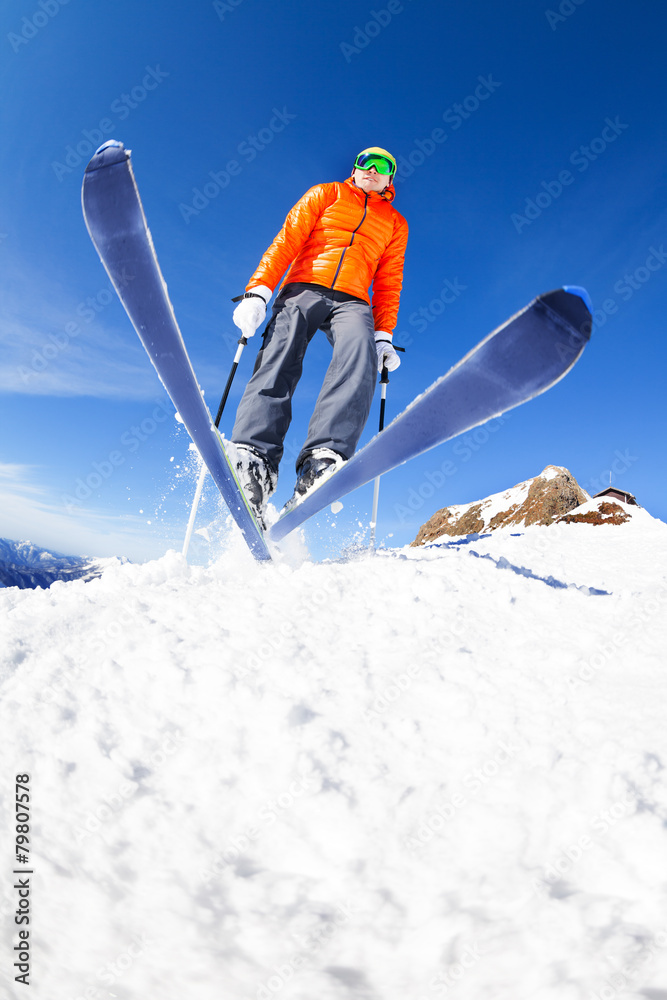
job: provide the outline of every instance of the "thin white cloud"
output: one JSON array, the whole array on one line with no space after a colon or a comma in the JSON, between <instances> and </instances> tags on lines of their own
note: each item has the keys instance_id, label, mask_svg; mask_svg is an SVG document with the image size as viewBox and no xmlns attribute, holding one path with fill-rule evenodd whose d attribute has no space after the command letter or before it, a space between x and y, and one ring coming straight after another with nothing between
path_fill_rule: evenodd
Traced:
<instances>
[{"instance_id":1,"label":"thin white cloud","mask_svg":"<svg viewBox=\"0 0 667 1000\"><path fill-rule=\"evenodd\" d=\"M159 379L120 304L108 278L102 273L87 294L76 300L54 273L46 271L35 272L34 265L4 254L0 276L0 393L37 396L76 397L136 401L151 400L161 392ZM211 346L211 360L197 358L197 375L200 385L223 386L236 349L238 332L234 327L224 338L222 334Z\"/></svg>"},{"instance_id":2,"label":"thin white cloud","mask_svg":"<svg viewBox=\"0 0 667 1000\"><path fill-rule=\"evenodd\" d=\"M5 316L0 327L0 392L67 397L80 396L135 400L147 399L155 395L157 377L143 353L130 347L119 338L115 338L97 324L95 329L81 329L74 335L66 333L64 324L47 320L10 318Z\"/></svg>"},{"instance_id":3,"label":"thin white cloud","mask_svg":"<svg viewBox=\"0 0 667 1000\"><path fill-rule=\"evenodd\" d=\"M167 537L158 538L153 529L148 531L145 519L130 515L108 515L87 508L82 504L68 512L62 499L36 482L37 467L0 462L0 537L18 541L29 541L41 547L69 555L104 556L124 555L136 561L159 557L169 548L180 547L181 540Z\"/></svg>"},{"instance_id":4,"label":"thin white cloud","mask_svg":"<svg viewBox=\"0 0 667 1000\"><path fill-rule=\"evenodd\" d=\"M139 400L155 397L157 377L133 332L128 319L122 318L123 328L115 329L119 314L117 299L108 281L101 277L99 287L79 301L72 300L57 281L44 274L37 279L28 268L15 261L3 267L0 319L0 392L68 397L89 396L97 398Z\"/></svg>"}]
</instances>

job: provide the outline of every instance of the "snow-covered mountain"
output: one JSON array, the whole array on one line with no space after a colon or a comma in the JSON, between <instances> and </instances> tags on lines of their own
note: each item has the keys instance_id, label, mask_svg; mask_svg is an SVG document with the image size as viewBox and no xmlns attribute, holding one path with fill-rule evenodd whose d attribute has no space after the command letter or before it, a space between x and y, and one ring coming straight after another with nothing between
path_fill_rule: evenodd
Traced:
<instances>
[{"instance_id":1,"label":"snow-covered mountain","mask_svg":"<svg viewBox=\"0 0 667 1000\"><path fill-rule=\"evenodd\" d=\"M12 541L0 538L0 587L17 587L22 589L47 588L56 580L91 579L99 575L107 565L117 560L93 559L69 556L50 552L33 544L29 541Z\"/></svg>"},{"instance_id":2,"label":"snow-covered mountain","mask_svg":"<svg viewBox=\"0 0 667 1000\"><path fill-rule=\"evenodd\" d=\"M667 734L664 705L667 701L667 526L642 511L621 525L552 524L351 557L315 565L295 553L268 565L255 563L236 534L210 567L190 567L175 552L145 565L113 565L97 579L38 590L0 590L0 767L4 775L30 775L32 1000L433 1000L590 1000L596 998L663 1000L667 995ZM8 868L0 889L7 955L18 942L13 918L19 899ZM7 778L2 787L6 843L14 839L14 789Z\"/></svg>"},{"instance_id":3,"label":"snow-covered mountain","mask_svg":"<svg viewBox=\"0 0 667 1000\"><path fill-rule=\"evenodd\" d=\"M535 525L548 525L591 500L590 495L581 489L567 468L549 465L537 476L484 499L461 505L455 505L439 510L421 527L413 544L420 545L433 541L442 536L457 536L509 528L515 529Z\"/></svg>"}]
</instances>

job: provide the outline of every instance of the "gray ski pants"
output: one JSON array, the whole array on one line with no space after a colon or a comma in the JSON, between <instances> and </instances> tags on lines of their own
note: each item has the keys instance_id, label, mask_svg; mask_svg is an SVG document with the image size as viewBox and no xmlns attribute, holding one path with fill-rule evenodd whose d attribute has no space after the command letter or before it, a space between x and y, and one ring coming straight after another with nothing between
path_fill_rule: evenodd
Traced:
<instances>
[{"instance_id":1,"label":"gray ski pants","mask_svg":"<svg viewBox=\"0 0 667 1000\"><path fill-rule=\"evenodd\" d=\"M333 349L333 356L322 385L309 426L307 436L296 463L297 470L309 453L318 448L332 449L348 460L353 454L369 414L377 377L377 357L371 308L365 302L316 285L293 284L285 286L275 302L271 319L265 331L253 374L248 383L238 408L231 439L236 443L248 445L264 456L276 472L283 454L283 443L292 418L292 397L302 373L303 361L307 346L318 329L323 330Z\"/></svg>"}]
</instances>

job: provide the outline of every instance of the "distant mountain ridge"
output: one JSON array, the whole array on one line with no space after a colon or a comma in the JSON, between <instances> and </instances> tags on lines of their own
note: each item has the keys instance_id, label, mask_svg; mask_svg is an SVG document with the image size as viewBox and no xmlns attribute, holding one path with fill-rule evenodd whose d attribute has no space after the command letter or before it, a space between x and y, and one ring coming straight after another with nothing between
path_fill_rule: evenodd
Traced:
<instances>
[{"instance_id":1,"label":"distant mountain ridge","mask_svg":"<svg viewBox=\"0 0 667 1000\"><path fill-rule=\"evenodd\" d=\"M484 533L498 529L512 527L520 529L533 525L549 525L556 521L563 521L567 523L618 524L628 520L641 508L629 506L609 498L592 498L578 484L567 468L549 465L538 476L520 483L507 490L465 505L456 505L439 510L421 527L412 545L417 546L427 544L444 535L451 536Z\"/></svg>"},{"instance_id":2,"label":"distant mountain ridge","mask_svg":"<svg viewBox=\"0 0 667 1000\"><path fill-rule=\"evenodd\" d=\"M54 553L39 547L28 541L14 541L0 538L0 587L14 587L25 589L47 588L57 580L68 581L79 579L89 580L98 577L109 560L93 559Z\"/></svg>"}]
</instances>

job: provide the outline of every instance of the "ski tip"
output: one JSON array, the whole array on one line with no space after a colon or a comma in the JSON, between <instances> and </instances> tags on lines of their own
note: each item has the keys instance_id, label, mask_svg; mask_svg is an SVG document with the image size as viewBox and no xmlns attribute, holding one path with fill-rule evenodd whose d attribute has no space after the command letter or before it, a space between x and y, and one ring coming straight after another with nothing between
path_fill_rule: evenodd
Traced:
<instances>
[{"instance_id":1,"label":"ski tip","mask_svg":"<svg viewBox=\"0 0 667 1000\"><path fill-rule=\"evenodd\" d=\"M584 303L590 314L593 315L593 304L590 296L586 289L581 286L567 285L562 288L567 293L578 296Z\"/></svg>"},{"instance_id":2,"label":"ski tip","mask_svg":"<svg viewBox=\"0 0 667 1000\"><path fill-rule=\"evenodd\" d=\"M86 172L88 172L117 163L123 162L128 159L130 155L130 151L125 149L123 143L117 140L108 140L98 148L86 167Z\"/></svg>"}]
</instances>

